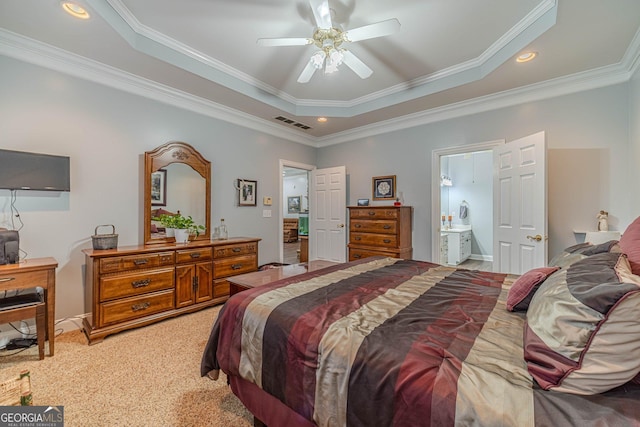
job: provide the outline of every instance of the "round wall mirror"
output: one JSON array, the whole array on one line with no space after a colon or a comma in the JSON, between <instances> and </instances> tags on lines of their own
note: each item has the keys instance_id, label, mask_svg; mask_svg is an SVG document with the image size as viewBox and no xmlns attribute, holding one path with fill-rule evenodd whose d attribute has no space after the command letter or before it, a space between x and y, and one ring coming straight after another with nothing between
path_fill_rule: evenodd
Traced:
<instances>
[{"instance_id":1,"label":"round wall mirror","mask_svg":"<svg viewBox=\"0 0 640 427\"><path fill-rule=\"evenodd\" d=\"M185 217L191 217L195 224L205 227L197 236L191 236L192 239L200 240L209 239L211 231L210 222L211 169L210 162L202 157L200 153L191 146L183 142L170 142L159 147L152 151L145 152L144 217L144 240L146 244L172 243L176 240L158 219L162 215L172 216L179 214Z\"/></svg>"}]
</instances>

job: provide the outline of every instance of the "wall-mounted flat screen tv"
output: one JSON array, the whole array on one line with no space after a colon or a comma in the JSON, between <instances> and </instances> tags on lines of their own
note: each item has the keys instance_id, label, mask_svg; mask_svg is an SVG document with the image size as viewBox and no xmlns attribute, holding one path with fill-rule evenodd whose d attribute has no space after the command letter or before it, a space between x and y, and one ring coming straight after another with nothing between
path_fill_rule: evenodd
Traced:
<instances>
[{"instance_id":1,"label":"wall-mounted flat screen tv","mask_svg":"<svg viewBox=\"0 0 640 427\"><path fill-rule=\"evenodd\" d=\"M25 152L0 149L0 189L19 190L60 191L70 191L70 157Z\"/></svg>"}]
</instances>

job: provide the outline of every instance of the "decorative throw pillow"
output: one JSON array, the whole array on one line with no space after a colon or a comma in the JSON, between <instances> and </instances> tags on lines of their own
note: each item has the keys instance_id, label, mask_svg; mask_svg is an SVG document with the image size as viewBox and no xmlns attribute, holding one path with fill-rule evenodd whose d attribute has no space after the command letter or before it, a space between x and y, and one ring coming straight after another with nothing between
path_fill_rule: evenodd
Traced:
<instances>
[{"instance_id":1,"label":"decorative throw pillow","mask_svg":"<svg viewBox=\"0 0 640 427\"><path fill-rule=\"evenodd\" d=\"M639 217L629 225L622 235L619 242L622 252L627 255L632 270L634 274L640 274L640 217Z\"/></svg>"},{"instance_id":2,"label":"decorative throw pillow","mask_svg":"<svg viewBox=\"0 0 640 427\"><path fill-rule=\"evenodd\" d=\"M595 245L588 242L576 244L567 248L561 253L554 257L548 264L550 266L555 266L565 268L591 255L606 252L612 252L616 251L617 241L613 240L611 241Z\"/></svg>"},{"instance_id":3,"label":"decorative throw pillow","mask_svg":"<svg viewBox=\"0 0 640 427\"><path fill-rule=\"evenodd\" d=\"M626 383L640 373L640 323L637 316L640 311L640 277L633 274L625 255L620 253L608 252L590 256L554 274L543 283L533 297L528 310L524 333L525 358L529 372L543 389L587 395L601 393Z\"/></svg>"},{"instance_id":4,"label":"decorative throw pillow","mask_svg":"<svg viewBox=\"0 0 640 427\"><path fill-rule=\"evenodd\" d=\"M530 270L518 278L513 284L508 294L506 305L508 311L526 311L536 291L543 282L553 273L560 269L558 267L543 267Z\"/></svg>"}]
</instances>

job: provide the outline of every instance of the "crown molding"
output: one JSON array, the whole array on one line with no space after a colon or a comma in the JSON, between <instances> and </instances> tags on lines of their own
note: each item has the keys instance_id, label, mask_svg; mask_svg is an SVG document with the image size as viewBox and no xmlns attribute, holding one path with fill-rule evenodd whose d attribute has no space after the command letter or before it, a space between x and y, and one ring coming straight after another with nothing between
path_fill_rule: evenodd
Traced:
<instances>
[{"instance_id":1,"label":"crown molding","mask_svg":"<svg viewBox=\"0 0 640 427\"><path fill-rule=\"evenodd\" d=\"M141 77L41 42L0 28L0 54L50 69L82 79L94 82L126 92L227 122L294 142L310 146L315 146L314 138L291 129L285 128L278 124L270 122L214 102Z\"/></svg>"},{"instance_id":2,"label":"crown molding","mask_svg":"<svg viewBox=\"0 0 640 427\"><path fill-rule=\"evenodd\" d=\"M498 93L480 97L423 111L334 134L316 139L317 148L343 143L428 124L475 114L575 93L627 82L634 73L621 63L546 81Z\"/></svg>"},{"instance_id":3,"label":"crown molding","mask_svg":"<svg viewBox=\"0 0 640 427\"><path fill-rule=\"evenodd\" d=\"M166 62L290 114L300 116L317 116L324 115L347 118L399 104L481 79L499 66L554 25L557 17L557 0L543 0L524 17L476 58L435 73L348 101L298 99L198 51L141 23L121 0L86 0L109 25L124 38L132 48Z\"/></svg>"},{"instance_id":4,"label":"crown molding","mask_svg":"<svg viewBox=\"0 0 640 427\"><path fill-rule=\"evenodd\" d=\"M267 134L290 141L317 148L338 144L436 122L564 95L626 82L640 69L640 29L636 34L622 61L616 64L507 91L435 108L318 138L307 135L293 129L288 129L279 124L270 122L211 101L132 74L0 28L0 54L150 99Z\"/></svg>"}]
</instances>

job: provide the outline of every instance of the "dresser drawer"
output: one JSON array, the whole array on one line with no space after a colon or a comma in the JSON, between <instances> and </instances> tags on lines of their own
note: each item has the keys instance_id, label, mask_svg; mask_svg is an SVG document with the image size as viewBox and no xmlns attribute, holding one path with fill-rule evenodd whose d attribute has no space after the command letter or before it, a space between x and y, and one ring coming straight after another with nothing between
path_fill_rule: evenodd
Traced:
<instances>
[{"instance_id":1,"label":"dresser drawer","mask_svg":"<svg viewBox=\"0 0 640 427\"><path fill-rule=\"evenodd\" d=\"M387 251L371 249L361 248L349 248L349 261L357 260L369 257L376 256L382 256L399 258L399 253L394 251Z\"/></svg>"},{"instance_id":2,"label":"dresser drawer","mask_svg":"<svg viewBox=\"0 0 640 427\"><path fill-rule=\"evenodd\" d=\"M100 270L101 273L107 273L128 270L142 269L173 265L174 261L174 251L166 252L147 254L142 254L125 256L102 258L99 260Z\"/></svg>"},{"instance_id":3,"label":"dresser drawer","mask_svg":"<svg viewBox=\"0 0 640 427\"><path fill-rule=\"evenodd\" d=\"M105 301L128 296L132 296L164 289L174 288L174 268L165 268L167 269L145 271L145 272L103 277L100 280L100 301Z\"/></svg>"},{"instance_id":4,"label":"dresser drawer","mask_svg":"<svg viewBox=\"0 0 640 427\"><path fill-rule=\"evenodd\" d=\"M100 325L102 326L134 319L169 310L174 309L174 291L172 289L143 295L121 299L100 304Z\"/></svg>"},{"instance_id":5,"label":"dresser drawer","mask_svg":"<svg viewBox=\"0 0 640 427\"><path fill-rule=\"evenodd\" d=\"M48 274L47 271L34 271L30 272L18 272L11 274L10 273L0 274L0 281L5 289L11 289L14 285L16 289L21 288L35 287L37 283L47 283Z\"/></svg>"},{"instance_id":6,"label":"dresser drawer","mask_svg":"<svg viewBox=\"0 0 640 427\"><path fill-rule=\"evenodd\" d=\"M367 232L372 233L397 234L397 222L392 220L382 220L370 221L359 219L355 219L350 221L350 228L349 228L351 232Z\"/></svg>"},{"instance_id":7,"label":"dresser drawer","mask_svg":"<svg viewBox=\"0 0 640 427\"><path fill-rule=\"evenodd\" d=\"M394 248L397 247L398 243L396 235L392 234L388 235L382 234L362 233L358 232L351 232L350 235L351 243L360 245L375 246L386 247L390 247Z\"/></svg>"},{"instance_id":8,"label":"dresser drawer","mask_svg":"<svg viewBox=\"0 0 640 427\"><path fill-rule=\"evenodd\" d=\"M230 284L228 280L226 279L217 279L219 280L214 280L213 289L213 297L216 298L224 296L228 296L230 293Z\"/></svg>"},{"instance_id":9,"label":"dresser drawer","mask_svg":"<svg viewBox=\"0 0 640 427\"><path fill-rule=\"evenodd\" d=\"M242 243L226 245L219 247L215 247L214 252L214 259L250 254L257 254L257 242L251 242L249 243Z\"/></svg>"},{"instance_id":10,"label":"dresser drawer","mask_svg":"<svg viewBox=\"0 0 640 427\"><path fill-rule=\"evenodd\" d=\"M380 219L394 219L394 220L398 218L398 209L382 209L360 208L350 208L350 214L351 218L357 218Z\"/></svg>"},{"instance_id":11,"label":"dresser drawer","mask_svg":"<svg viewBox=\"0 0 640 427\"><path fill-rule=\"evenodd\" d=\"M251 272L257 270L257 258L255 254L253 255L247 255L229 258L225 258L218 260L214 260L214 279Z\"/></svg>"},{"instance_id":12,"label":"dresser drawer","mask_svg":"<svg viewBox=\"0 0 640 427\"><path fill-rule=\"evenodd\" d=\"M213 253L210 247L204 248L197 248L185 250L176 250L176 263L184 263L198 261L203 261L212 259L212 255Z\"/></svg>"}]
</instances>

